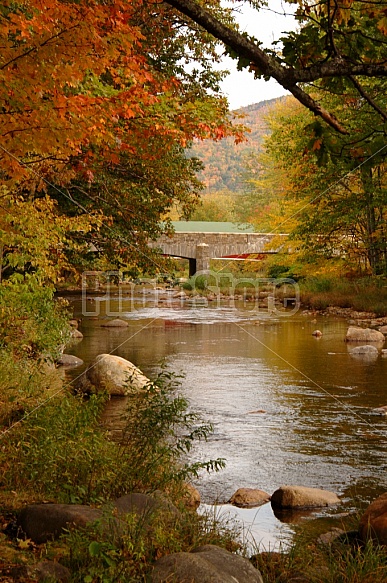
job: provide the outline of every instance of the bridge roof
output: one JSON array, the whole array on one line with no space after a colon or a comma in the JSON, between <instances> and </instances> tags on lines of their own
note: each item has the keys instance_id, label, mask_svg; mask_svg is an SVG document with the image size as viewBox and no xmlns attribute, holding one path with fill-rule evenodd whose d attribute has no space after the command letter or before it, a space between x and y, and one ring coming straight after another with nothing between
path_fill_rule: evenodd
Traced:
<instances>
[{"instance_id":1,"label":"bridge roof","mask_svg":"<svg viewBox=\"0 0 387 583\"><path fill-rule=\"evenodd\" d=\"M191 232L230 233L254 233L255 231L254 227L249 224L238 224L230 222L190 221L171 221L176 232Z\"/></svg>"}]
</instances>

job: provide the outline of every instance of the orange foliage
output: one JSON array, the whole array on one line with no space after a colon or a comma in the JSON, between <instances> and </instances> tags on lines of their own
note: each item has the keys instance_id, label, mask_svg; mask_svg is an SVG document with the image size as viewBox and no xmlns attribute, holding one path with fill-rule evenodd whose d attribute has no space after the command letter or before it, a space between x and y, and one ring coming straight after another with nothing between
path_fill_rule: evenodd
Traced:
<instances>
[{"instance_id":1,"label":"orange foliage","mask_svg":"<svg viewBox=\"0 0 387 583\"><path fill-rule=\"evenodd\" d=\"M226 118L226 103L209 97L207 111L196 112L195 103L182 98L183 91L177 78L152 68L150 56L172 34L172 20L165 17L163 11L172 9L155 6L154 12L140 0L113 0L106 2L87 0L68 2L61 0L4 0L0 9L0 42L2 58L0 65L0 134L1 138L0 171L7 183L29 179L31 189L41 187L36 177L26 169L32 165L45 177L64 183L71 179L76 171L88 172L88 164L93 158L95 148L114 164L122 151L146 157L148 143L163 135L165 150L177 144L184 145L194 137L219 139L233 132ZM82 153L80 166L68 165L69 160Z\"/></svg>"}]
</instances>

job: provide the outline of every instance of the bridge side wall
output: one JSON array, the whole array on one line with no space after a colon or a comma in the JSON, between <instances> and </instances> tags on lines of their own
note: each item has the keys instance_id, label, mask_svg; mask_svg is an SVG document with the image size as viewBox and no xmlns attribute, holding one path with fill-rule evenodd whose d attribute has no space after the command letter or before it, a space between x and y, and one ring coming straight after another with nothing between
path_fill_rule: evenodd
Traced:
<instances>
[{"instance_id":1,"label":"bridge side wall","mask_svg":"<svg viewBox=\"0 0 387 583\"><path fill-rule=\"evenodd\" d=\"M277 235L273 235L254 233L175 233L171 238L164 236L160 237L157 241L150 244L153 248L157 247L161 249L164 254L174 256L189 258L197 258L197 249L199 245L204 244L209 247L209 257L211 258L250 253L261 253L265 251L266 245Z\"/></svg>"}]
</instances>

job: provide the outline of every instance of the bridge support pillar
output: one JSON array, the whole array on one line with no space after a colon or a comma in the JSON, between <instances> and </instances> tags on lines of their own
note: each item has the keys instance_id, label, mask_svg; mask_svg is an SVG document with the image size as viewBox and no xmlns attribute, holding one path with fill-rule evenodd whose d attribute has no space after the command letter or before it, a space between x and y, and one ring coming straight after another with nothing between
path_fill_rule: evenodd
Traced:
<instances>
[{"instance_id":1,"label":"bridge support pillar","mask_svg":"<svg viewBox=\"0 0 387 583\"><path fill-rule=\"evenodd\" d=\"M196 247L196 271L208 271L210 267L210 246L205 243L199 243Z\"/></svg>"},{"instance_id":2,"label":"bridge support pillar","mask_svg":"<svg viewBox=\"0 0 387 583\"><path fill-rule=\"evenodd\" d=\"M197 269L196 267L197 263L196 258L190 258L188 259L189 263L189 277L191 277L196 273Z\"/></svg>"}]
</instances>

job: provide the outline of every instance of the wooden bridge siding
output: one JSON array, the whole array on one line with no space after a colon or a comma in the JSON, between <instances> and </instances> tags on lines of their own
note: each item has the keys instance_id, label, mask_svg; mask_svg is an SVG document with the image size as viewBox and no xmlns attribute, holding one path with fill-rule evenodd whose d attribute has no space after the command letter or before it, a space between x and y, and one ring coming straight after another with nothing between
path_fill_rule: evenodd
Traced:
<instances>
[{"instance_id":1,"label":"wooden bridge siding","mask_svg":"<svg viewBox=\"0 0 387 583\"><path fill-rule=\"evenodd\" d=\"M265 251L265 246L277 235L271 235L255 233L175 233L172 238L165 236L160 237L157 241L150 244L151 247L159 247L164 254L188 258L195 258L197 255L197 246L204 243L209 246L210 257L221 257L229 255L233 255L251 253L261 253Z\"/></svg>"}]
</instances>

